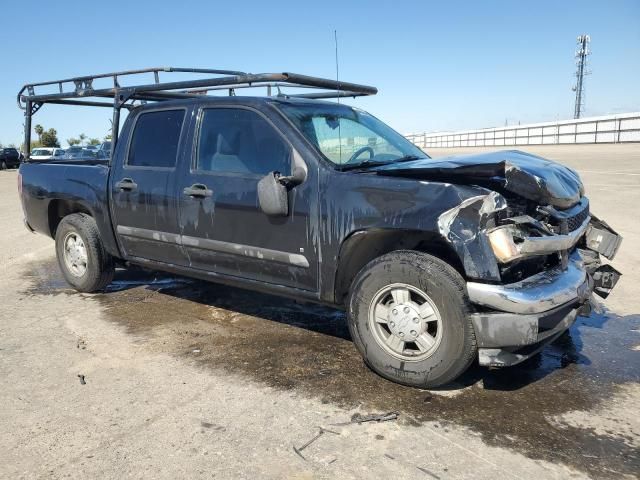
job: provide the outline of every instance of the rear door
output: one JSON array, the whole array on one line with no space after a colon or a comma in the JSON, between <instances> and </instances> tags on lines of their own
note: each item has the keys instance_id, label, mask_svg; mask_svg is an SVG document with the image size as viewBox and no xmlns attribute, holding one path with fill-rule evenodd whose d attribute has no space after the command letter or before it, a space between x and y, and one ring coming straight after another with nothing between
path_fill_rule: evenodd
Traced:
<instances>
[{"instance_id":1,"label":"rear door","mask_svg":"<svg viewBox=\"0 0 640 480\"><path fill-rule=\"evenodd\" d=\"M185 168L178 188L182 241L192 267L235 277L295 287L312 291L317 291L318 256L312 240L317 191L314 187L315 172L309 172L306 181L289 191L290 211L288 217L274 217L266 215L260 208L257 191L258 182L270 172L276 171L290 176L295 152L280 130L261 111L241 106L218 106L200 109L193 136L195 140L190 169Z\"/></svg>"},{"instance_id":2,"label":"rear door","mask_svg":"<svg viewBox=\"0 0 640 480\"><path fill-rule=\"evenodd\" d=\"M189 264L180 243L176 191L177 171L186 134L188 109L175 107L149 110L139 113L134 120L125 150L119 150L121 162L114 162L111 178L111 200L112 217L122 251L127 258L139 258L180 265Z\"/></svg>"}]
</instances>

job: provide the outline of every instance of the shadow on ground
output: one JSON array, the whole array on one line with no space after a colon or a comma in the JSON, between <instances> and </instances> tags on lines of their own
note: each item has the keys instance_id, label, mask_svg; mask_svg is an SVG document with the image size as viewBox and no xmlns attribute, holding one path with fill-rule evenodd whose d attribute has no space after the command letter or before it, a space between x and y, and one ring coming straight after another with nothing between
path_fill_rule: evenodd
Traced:
<instances>
[{"instance_id":1,"label":"shadow on ground","mask_svg":"<svg viewBox=\"0 0 640 480\"><path fill-rule=\"evenodd\" d=\"M369 411L400 411L405 422L411 425L433 420L437 428L447 429L452 424L465 426L480 434L489 445L511 448L532 458L564 463L596 476L636 475L640 468L640 454L630 439L619 435L598 435L594 431L563 424L553 418L570 411L596 410L602 399L610 398L620 385L638 381L638 353L632 350L634 338L628 332L640 328L640 315L621 317L607 313L579 319L571 330L539 355L516 367L494 371L474 365L456 384L439 391L423 391L394 384L375 375L364 364L350 339L343 312L321 306L298 303L292 300L163 274L136 271L117 271L115 280L105 293L87 296L103 304L109 319L145 341L148 348L186 358L204 368L242 375L275 388L295 391L349 408L359 407ZM75 294L63 281L54 262L30 266L33 285L28 294Z\"/></svg>"}]
</instances>

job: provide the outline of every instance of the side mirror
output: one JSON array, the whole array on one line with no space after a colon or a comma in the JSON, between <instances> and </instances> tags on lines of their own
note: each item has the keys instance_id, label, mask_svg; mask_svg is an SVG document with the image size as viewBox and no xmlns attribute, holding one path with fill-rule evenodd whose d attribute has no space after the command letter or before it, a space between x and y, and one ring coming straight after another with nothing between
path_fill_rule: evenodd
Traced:
<instances>
[{"instance_id":1,"label":"side mirror","mask_svg":"<svg viewBox=\"0 0 640 480\"><path fill-rule=\"evenodd\" d=\"M288 216L289 212L288 191L304 182L307 176L307 167L305 163L297 152L293 149L292 156L293 164L292 175L288 176L283 176L276 172L271 172L258 182L258 196L260 207L265 214L272 216Z\"/></svg>"},{"instance_id":2,"label":"side mirror","mask_svg":"<svg viewBox=\"0 0 640 480\"><path fill-rule=\"evenodd\" d=\"M270 172L258 182L257 186L259 203L262 210L265 214L272 216L287 216L289 212L288 203L287 187L281 179L287 177L281 177L275 172Z\"/></svg>"}]
</instances>

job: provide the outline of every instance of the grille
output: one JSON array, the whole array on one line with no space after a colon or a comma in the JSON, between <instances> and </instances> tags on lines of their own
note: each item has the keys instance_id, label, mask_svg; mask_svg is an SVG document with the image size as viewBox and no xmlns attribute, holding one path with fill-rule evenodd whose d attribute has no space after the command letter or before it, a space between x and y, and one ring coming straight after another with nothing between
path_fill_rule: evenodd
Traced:
<instances>
[{"instance_id":1,"label":"grille","mask_svg":"<svg viewBox=\"0 0 640 480\"><path fill-rule=\"evenodd\" d=\"M567 218L567 226L569 232L573 231L577 229L582 225L589 215L589 205L587 204L583 210L572 216Z\"/></svg>"}]
</instances>

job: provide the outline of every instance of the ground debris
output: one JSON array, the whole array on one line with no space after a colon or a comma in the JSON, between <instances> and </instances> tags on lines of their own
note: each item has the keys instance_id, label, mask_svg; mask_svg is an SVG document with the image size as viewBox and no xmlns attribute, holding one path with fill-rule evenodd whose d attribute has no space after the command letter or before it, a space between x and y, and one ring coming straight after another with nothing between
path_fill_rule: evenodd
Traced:
<instances>
[{"instance_id":1,"label":"ground debris","mask_svg":"<svg viewBox=\"0 0 640 480\"><path fill-rule=\"evenodd\" d=\"M439 476L430 471L425 468L418 466L416 466L417 469L431 477L439 480L440 478Z\"/></svg>"},{"instance_id":2,"label":"ground debris","mask_svg":"<svg viewBox=\"0 0 640 480\"><path fill-rule=\"evenodd\" d=\"M392 411L387 413L379 414L374 414L362 415L358 413L354 414L349 422L344 422L340 423L332 424L332 426L344 426L352 424L360 424L370 422L383 422L395 420L400 416L399 412Z\"/></svg>"},{"instance_id":3,"label":"ground debris","mask_svg":"<svg viewBox=\"0 0 640 480\"><path fill-rule=\"evenodd\" d=\"M300 447L297 448L294 444L293 448L294 452L304 460L306 461L306 458L302 455L302 451L313 443L318 439L325 433L331 433L335 435L339 435L339 433L322 427L318 427L319 429L317 434L304 444Z\"/></svg>"},{"instance_id":4,"label":"ground debris","mask_svg":"<svg viewBox=\"0 0 640 480\"><path fill-rule=\"evenodd\" d=\"M77 375L79 379L81 385L85 385L86 384L85 377L84 375L80 374Z\"/></svg>"}]
</instances>

